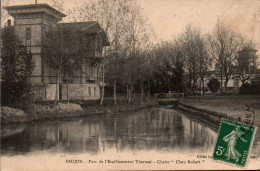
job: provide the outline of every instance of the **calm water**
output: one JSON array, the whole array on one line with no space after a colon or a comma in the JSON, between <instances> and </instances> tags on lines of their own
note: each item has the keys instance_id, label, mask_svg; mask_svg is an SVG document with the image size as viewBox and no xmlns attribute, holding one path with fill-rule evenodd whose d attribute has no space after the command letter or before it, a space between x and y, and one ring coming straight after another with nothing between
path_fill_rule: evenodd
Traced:
<instances>
[{"instance_id":1,"label":"calm water","mask_svg":"<svg viewBox=\"0 0 260 171\"><path fill-rule=\"evenodd\" d=\"M110 150L115 150L119 153L130 152L135 153L154 150L162 153L173 152L198 152L202 153L207 151L214 146L216 138L216 132L206 125L184 115L173 109L154 108L156 109L143 110L136 112L108 115L91 116L85 118L81 118L71 121L64 121L42 122L13 125L8 125L2 126L1 149L2 155L16 155L34 152L45 153L77 153L98 155Z\"/></svg>"}]
</instances>

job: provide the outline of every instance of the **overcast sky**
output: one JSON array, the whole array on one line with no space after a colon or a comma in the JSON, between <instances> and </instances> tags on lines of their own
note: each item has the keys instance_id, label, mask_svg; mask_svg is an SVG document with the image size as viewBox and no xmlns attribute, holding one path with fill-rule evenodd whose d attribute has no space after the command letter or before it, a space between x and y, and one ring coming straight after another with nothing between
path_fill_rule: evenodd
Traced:
<instances>
[{"instance_id":1,"label":"overcast sky","mask_svg":"<svg viewBox=\"0 0 260 171\"><path fill-rule=\"evenodd\" d=\"M258 43L258 48L260 52L260 0L137 0L143 8L143 13L148 17L149 21L155 32L159 40L173 40L175 36L182 32L186 25L190 23L197 26L202 28L206 33L212 30L216 23L217 17L223 19L227 22L232 25L232 27L243 34L247 35L251 39ZM64 0L65 11L74 6L88 0ZM29 4L35 3L35 0L10 0L8 5L12 5ZM52 0L38 0L38 3L45 3L52 4ZM5 4L8 0L3 0L2 4Z\"/></svg>"}]
</instances>

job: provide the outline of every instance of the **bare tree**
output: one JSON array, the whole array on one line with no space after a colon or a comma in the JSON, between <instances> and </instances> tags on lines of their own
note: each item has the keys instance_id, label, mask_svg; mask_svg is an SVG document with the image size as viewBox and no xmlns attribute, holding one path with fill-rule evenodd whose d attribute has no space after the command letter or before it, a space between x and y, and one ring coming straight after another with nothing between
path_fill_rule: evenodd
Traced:
<instances>
[{"instance_id":1,"label":"bare tree","mask_svg":"<svg viewBox=\"0 0 260 171\"><path fill-rule=\"evenodd\" d=\"M197 93L197 88L198 68L198 61L199 55L200 55L198 50L201 48L201 44L203 43L198 43L202 41L201 38L201 30L190 25L190 24L186 26L186 29L184 33L179 37L179 41L181 42L181 47L180 45L182 55L184 60L185 67L188 74L188 80L189 85L188 87L193 93Z\"/></svg>"},{"instance_id":2,"label":"bare tree","mask_svg":"<svg viewBox=\"0 0 260 171\"><path fill-rule=\"evenodd\" d=\"M111 31L112 27L112 25L117 25L113 22L115 22L116 13L120 10L117 10L118 6L118 1L116 0L108 1L110 0L98 0L97 2L89 3L85 3L81 6L78 6L77 8L69 10L70 15L74 21L87 21L91 20L94 21L98 21L103 29L108 34L109 38L113 37L114 40L114 36L115 37ZM107 53L110 50L106 48L108 47L104 47L104 50L102 54L103 58L102 65L102 88L101 99L100 103L102 106L104 98L105 91L104 93L105 79L105 69ZM117 23L119 21L117 20L116 20ZM116 33L114 34L117 34L117 30Z\"/></svg>"},{"instance_id":3,"label":"bare tree","mask_svg":"<svg viewBox=\"0 0 260 171\"><path fill-rule=\"evenodd\" d=\"M205 93L205 89L204 78L207 73L210 69L212 65L212 59L209 53L208 46L205 35L198 34L196 38L196 47L197 55L198 75L200 78L200 85L202 84L202 92L203 96Z\"/></svg>"},{"instance_id":4,"label":"bare tree","mask_svg":"<svg viewBox=\"0 0 260 171\"><path fill-rule=\"evenodd\" d=\"M129 4L128 23L128 35L127 37L129 45L127 59L129 61L126 75L128 79L127 80L127 88L129 85L128 94L128 103L132 102L131 101L135 83L138 79L137 75L142 67L141 66L140 57L142 53L141 52L148 47L146 46L149 45L150 39L149 40L150 35L148 33L148 25L147 20L142 14L142 10L140 6L135 1L131 1L131 4Z\"/></svg>"},{"instance_id":5,"label":"bare tree","mask_svg":"<svg viewBox=\"0 0 260 171\"><path fill-rule=\"evenodd\" d=\"M74 31L64 33L62 27L63 26L58 26L58 27L48 31L44 37L43 46L43 53L44 59L50 68L54 69L56 73L56 92L55 96L54 107L57 103L58 101L58 91L59 93L58 86L61 81L61 76L64 74L66 78L67 88L67 99L69 102L68 81L68 76L73 77L75 73L76 72L81 69L82 65L82 62L85 56L84 55L84 45L82 41L81 43L79 37L84 37L83 33L79 33Z\"/></svg>"},{"instance_id":6,"label":"bare tree","mask_svg":"<svg viewBox=\"0 0 260 171\"><path fill-rule=\"evenodd\" d=\"M57 30L51 30L53 31L46 32L46 37L43 42L43 54L45 62L49 65L48 66L55 70L56 74L56 89L54 105L52 106L56 106L57 103L59 99L58 100L59 85L62 66L64 59L64 50L63 32L61 32Z\"/></svg>"},{"instance_id":7,"label":"bare tree","mask_svg":"<svg viewBox=\"0 0 260 171\"><path fill-rule=\"evenodd\" d=\"M155 55L154 62L155 69L155 73L157 73L159 78L160 76L166 84L168 93L170 90L171 92L171 85L170 87L171 82L171 78L173 73L174 61L175 54L174 53L174 49L173 42L161 42L159 45L158 43L154 49Z\"/></svg>"},{"instance_id":8,"label":"bare tree","mask_svg":"<svg viewBox=\"0 0 260 171\"><path fill-rule=\"evenodd\" d=\"M51 2L51 6L58 10L58 11L63 12L64 12L64 1L62 0L52 0Z\"/></svg>"},{"instance_id":9,"label":"bare tree","mask_svg":"<svg viewBox=\"0 0 260 171\"><path fill-rule=\"evenodd\" d=\"M235 67L235 60L238 52L242 45L242 39L241 35L233 31L230 27L226 25L222 22L218 20L212 35L209 39L209 42L211 46L211 54L215 60L216 62L216 70L217 68L220 74L221 84L221 93L223 90L222 91L223 83L223 76L225 79L224 85L225 87L225 92L227 89L227 85L230 78L233 73L234 75Z\"/></svg>"},{"instance_id":10,"label":"bare tree","mask_svg":"<svg viewBox=\"0 0 260 171\"><path fill-rule=\"evenodd\" d=\"M121 81L125 80L130 88L127 95L133 94L130 91L134 84L133 73L131 77L131 69L135 67L130 67L130 65L134 66L134 62L135 61L127 58L134 57L138 50L138 54L140 52L139 48L140 49L144 47L147 41L147 36L145 36L145 20L141 14L141 9L135 0L131 0L127 1L123 0L99 0L97 1L89 2L69 11L70 15L69 16L75 21L84 21L93 20L98 21L104 30L106 32L110 42L110 47L105 47L103 55L104 59L102 63L102 94L100 104L103 104L104 93L104 84L106 80L112 81L114 86L114 101L116 104L116 86L119 80ZM127 60L128 61L132 61L133 63L127 65L123 68L121 68L122 62ZM118 68L125 71L123 72L115 73L114 71L118 70ZM106 74L105 78L105 72L114 72L111 74ZM106 70L109 69L110 71Z\"/></svg>"}]
</instances>

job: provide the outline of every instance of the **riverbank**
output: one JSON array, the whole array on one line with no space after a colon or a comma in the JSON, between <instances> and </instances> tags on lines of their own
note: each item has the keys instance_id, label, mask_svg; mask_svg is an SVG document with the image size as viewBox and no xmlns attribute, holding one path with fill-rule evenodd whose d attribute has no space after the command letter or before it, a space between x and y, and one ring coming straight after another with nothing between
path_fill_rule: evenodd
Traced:
<instances>
[{"instance_id":1,"label":"riverbank","mask_svg":"<svg viewBox=\"0 0 260 171\"><path fill-rule=\"evenodd\" d=\"M66 120L73 117L79 117L92 115L103 114L110 114L122 112L134 111L139 110L157 105L156 99L150 98L152 99L147 99L143 101L139 98L134 98L131 102L131 104L128 104L126 98L119 98L115 105L112 98L104 98L104 104L102 105L98 104L101 102L99 100L95 101L70 101L69 103L64 101L59 102L55 107L52 108L53 102L39 102L35 103L19 104L15 106L7 107L1 107L1 124L18 123L36 121L63 120Z\"/></svg>"},{"instance_id":2,"label":"riverbank","mask_svg":"<svg viewBox=\"0 0 260 171\"><path fill-rule=\"evenodd\" d=\"M250 113L254 112L255 114L254 124L258 127L260 127L260 96L203 96L198 96L194 97L190 97L184 98L180 100L180 103L190 107L196 110L196 109L203 112L209 111L210 114L215 116L224 117L238 121L245 119L245 113ZM251 120L254 118L250 118Z\"/></svg>"},{"instance_id":3,"label":"riverbank","mask_svg":"<svg viewBox=\"0 0 260 171\"><path fill-rule=\"evenodd\" d=\"M177 109L188 115L189 115L207 123L218 129L221 118L226 118L232 120L241 122L245 122L247 120L255 126L260 128L260 96L204 96L206 97L200 96L194 97L187 97L180 100L179 101ZM260 155L260 139L259 130L258 128L255 138L253 149L255 155Z\"/></svg>"}]
</instances>

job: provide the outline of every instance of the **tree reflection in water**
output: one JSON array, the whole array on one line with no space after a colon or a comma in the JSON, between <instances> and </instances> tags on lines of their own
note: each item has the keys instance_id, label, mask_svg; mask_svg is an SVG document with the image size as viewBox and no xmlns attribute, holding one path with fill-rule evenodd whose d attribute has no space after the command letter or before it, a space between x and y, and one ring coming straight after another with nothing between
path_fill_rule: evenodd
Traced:
<instances>
[{"instance_id":1,"label":"tree reflection in water","mask_svg":"<svg viewBox=\"0 0 260 171\"><path fill-rule=\"evenodd\" d=\"M21 130L16 133L2 136L1 140L2 146L1 145L2 154L6 154L10 153L15 154L44 150L53 153L79 153L100 154L105 153L110 150L115 150L119 153L128 152L137 153L143 151L156 150L162 152L192 152L197 151L202 152L207 150L213 146L216 138L216 133L207 126L180 113L172 109L167 109L157 108L159 109L144 110L136 112L108 115L92 116L74 121L46 122L20 124L24 129L15 128ZM1 129L13 129L6 126Z\"/></svg>"}]
</instances>

